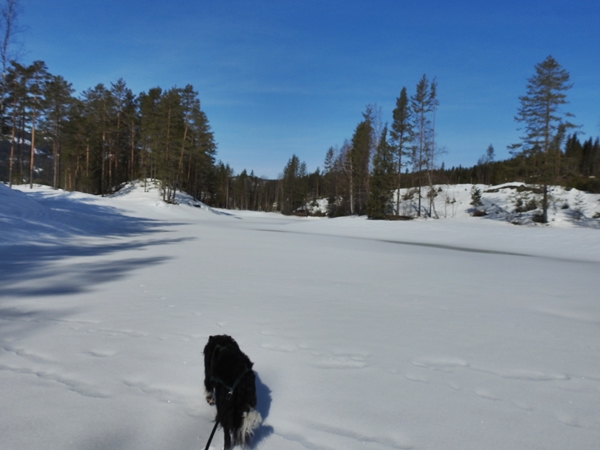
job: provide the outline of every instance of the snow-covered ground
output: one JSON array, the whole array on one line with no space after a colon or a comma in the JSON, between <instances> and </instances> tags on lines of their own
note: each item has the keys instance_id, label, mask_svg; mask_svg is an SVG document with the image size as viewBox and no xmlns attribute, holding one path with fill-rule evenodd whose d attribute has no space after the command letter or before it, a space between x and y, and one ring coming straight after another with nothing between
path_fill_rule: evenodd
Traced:
<instances>
[{"instance_id":1,"label":"snow-covered ground","mask_svg":"<svg viewBox=\"0 0 600 450\"><path fill-rule=\"evenodd\" d=\"M534 216L541 215L541 187L524 185L521 181L494 186L478 184L435 185L433 200L430 205L428 195L429 187L423 187L421 194L421 218L429 217L439 219L461 219L479 214L479 216L498 221L505 221L518 225L535 225ZM600 194L590 194L574 189L568 189L558 186L550 186L548 190L548 224L543 226L560 227L600 227L600 205ZM403 188L400 192L400 201L396 200L398 191L394 191L390 206L395 214L396 207L404 218L418 217L418 192L416 188L407 189ZM328 202L325 198L309 203L306 207L312 214L323 215L327 214ZM479 205L473 206L473 190L479 191L481 198Z\"/></svg>"},{"instance_id":2,"label":"snow-covered ground","mask_svg":"<svg viewBox=\"0 0 600 450\"><path fill-rule=\"evenodd\" d=\"M599 449L600 437L600 231L592 216L599 207L597 196L585 196L586 219L578 221L557 207L553 226L517 226L490 217L474 218L468 215L470 196L443 220L377 222L355 217L328 219L286 217L276 214L214 210L195 204L167 205L159 201L158 192L130 185L109 198L38 188L0 186L0 449L110 449L169 450L205 448L215 411L204 401L202 348L210 334L230 333L255 363L259 410L265 419L255 438L256 449ZM483 199L507 209L500 195ZM220 449L223 434L218 432L212 446Z\"/></svg>"}]
</instances>

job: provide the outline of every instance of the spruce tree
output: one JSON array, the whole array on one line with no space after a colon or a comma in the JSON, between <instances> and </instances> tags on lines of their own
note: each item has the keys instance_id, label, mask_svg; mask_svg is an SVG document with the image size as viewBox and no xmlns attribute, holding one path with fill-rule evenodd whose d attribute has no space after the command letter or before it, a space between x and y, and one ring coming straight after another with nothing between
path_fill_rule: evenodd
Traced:
<instances>
[{"instance_id":1,"label":"spruce tree","mask_svg":"<svg viewBox=\"0 0 600 450\"><path fill-rule=\"evenodd\" d=\"M373 157L373 169L371 175L369 188L369 196L367 208L367 214L370 219L384 219L391 211L392 190L394 186L396 178L396 170L394 158L394 147L388 143L388 131L386 125L382 131L380 139Z\"/></svg>"},{"instance_id":2,"label":"spruce tree","mask_svg":"<svg viewBox=\"0 0 600 450\"><path fill-rule=\"evenodd\" d=\"M371 157L371 148L373 132L372 121L369 106L363 115L363 119L357 126L352 138L350 155L352 171L351 184L351 213L361 215L366 213L367 202L369 186L369 164Z\"/></svg>"},{"instance_id":3,"label":"spruce tree","mask_svg":"<svg viewBox=\"0 0 600 450\"><path fill-rule=\"evenodd\" d=\"M470 204L475 207L483 206L482 198L482 194L481 190L477 187L473 186L471 190L471 202Z\"/></svg>"},{"instance_id":4,"label":"spruce tree","mask_svg":"<svg viewBox=\"0 0 600 450\"><path fill-rule=\"evenodd\" d=\"M306 164L300 161L296 155L293 155L284 168L282 182L282 206L281 210L283 214L292 214L306 204Z\"/></svg>"}]
</instances>

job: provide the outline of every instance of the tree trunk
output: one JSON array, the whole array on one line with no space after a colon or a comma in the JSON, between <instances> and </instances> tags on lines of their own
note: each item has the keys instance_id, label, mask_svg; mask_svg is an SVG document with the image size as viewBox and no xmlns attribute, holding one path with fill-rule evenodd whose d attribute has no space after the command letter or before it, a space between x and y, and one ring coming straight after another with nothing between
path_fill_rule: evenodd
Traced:
<instances>
[{"instance_id":1,"label":"tree trunk","mask_svg":"<svg viewBox=\"0 0 600 450\"><path fill-rule=\"evenodd\" d=\"M30 159L30 189L32 189L33 185L34 160L35 148L35 113L32 120L31 146Z\"/></svg>"}]
</instances>

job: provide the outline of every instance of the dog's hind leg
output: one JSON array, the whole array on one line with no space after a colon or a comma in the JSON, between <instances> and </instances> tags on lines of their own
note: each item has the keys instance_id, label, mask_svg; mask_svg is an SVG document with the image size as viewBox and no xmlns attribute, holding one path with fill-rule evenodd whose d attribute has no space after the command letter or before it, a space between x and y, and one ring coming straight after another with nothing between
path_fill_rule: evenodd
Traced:
<instances>
[{"instance_id":1,"label":"dog's hind leg","mask_svg":"<svg viewBox=\"0 0 600 450\"><path fill-rule=\"evenodd\" d=\"M231 448L231 433L228 427L223 426L224 434L224 450L230 450Z\"/></svg>"},{"instance_id":2,"label":"dog's hind leg","mask_svg":"<svg viewBox=\"0 0 600 450\"><path fill-rule=\"evenodd\" d=\"M237 431L235 440L237 445L238 444L243 446L248 444L255 430L261 425L262 419L260 413L252 408L251 410L243 413L242 418L242 422L240 427Z\"/></svg>"}]
</instances>

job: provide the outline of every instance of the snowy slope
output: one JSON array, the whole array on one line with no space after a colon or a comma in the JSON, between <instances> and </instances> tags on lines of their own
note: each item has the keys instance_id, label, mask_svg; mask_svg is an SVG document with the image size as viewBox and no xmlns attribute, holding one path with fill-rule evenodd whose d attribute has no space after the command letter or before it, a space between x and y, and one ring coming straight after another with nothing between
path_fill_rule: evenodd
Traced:
<instances>
[{"instance_id":1,"label":"snowy slope","mask_svg":"<svg viewBox=\"0 0 600 450\"><path fill-rule=\"evenodd\" d=\"M487 220L504 221L517 225L536 225L532 216L541 213L541 197L540 188L528 186L520 182L515 182L494 186L478 184L434 185L435 195L431 206L428 197L429 187L422 187L421 218L450 219L462 219L474 216L476 210ZM549 197L548 224L542 226L557 227L585 227L600 228L600 194L592 194L574 189L568 189L558 186L549 186ZM394 212L397 207L401 216L418 218L418 190L414 189L400 189L400 201L397 205L398 190L394 192L391 201ZM326 215L328 203L326 199L321 199L306 206L311 213L318 215ZM472 189L477 189L481 194L481 204L476 207L472 205ZM526 211L519 211L516 204L519 200L524 204L537 200L532 208Z\"/></svg>"},{"instance_id":2,"label":"snowy slope","mask_svg":"<svg viewBox=\"0 0 600 450\"><path fill-rule=\"evenodd\" d=\"M600 235L591 218L584 228L565 218L563 227L517 227L506 222L467 216L438 221L376 222L361 218L307 219L262 213L222 211L186 205L167 205L159 201L158 192L131 185L110 199L43 188L12 190L0 184L0 382L3 388L0 427L1 449L203 449L211 429L215 410L204 402L202 391L202 348L210 334L231 333L255 363L260 411L266 420L255 438L256 449L597 449L600 438L600 306L599 301ZM222 446L222 434L215 435L214 448Z\"/></svg>"}]
</instances>

